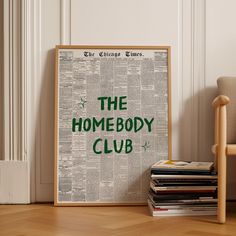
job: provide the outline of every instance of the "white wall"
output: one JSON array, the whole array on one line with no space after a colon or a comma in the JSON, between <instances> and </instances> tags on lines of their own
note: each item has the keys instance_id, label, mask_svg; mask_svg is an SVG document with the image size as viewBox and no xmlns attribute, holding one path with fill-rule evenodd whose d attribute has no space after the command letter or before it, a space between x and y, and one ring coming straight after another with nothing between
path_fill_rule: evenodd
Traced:
<instances>
[{"instance_id":1,"label":"white wall","mask_svg":"<svg viewBox=\"0 0 236 236\"><path fill-rule=\"evenodd\" d=\"M179 102L177 98L181 90L179 80L179 71L180 63L179 58L180 54L179 39L181 32L179 28L180 14L180 1L166 0L151 0L147 1L143 0L118 0L102 0L98 1L88 0L71 0L71 32L70 36L71 44L88 45L154 45L171 46L171 55L172 99L172 120L174 124L178 122ZM173 158L178 158L179 154L178 145L178 126L173 126Z\"/></svg>"},{"instance_id":2,"label":"white wall","mask_svg":"<svg viewBox=\"0 0 236 236\"><path fill-rule=\"evenodd\" d=\"M236 75L236 67L234 66L236 45L235 32L232 22L236 22L236 16L232 14L236 6L236 1L210 0L103 0L34 0L31 8L32 26L34 33L32 37L32 46L33 58L31 66L33 77L31 96L35 101L34 105L35 113L34 117L37 130L35 146L36 174L35 185L32 191L36 194L35 201L46 201L53 200L53 138L54 76L54 54L53 49L56 44L118 45L170 45L172 49L171 55L172 105L172 121L173 159L203 160L214 160L210 150L213 140L213 122L211 102L216 93L216 79L218 75L229 74Z\"/></svg>"}]
</instances>

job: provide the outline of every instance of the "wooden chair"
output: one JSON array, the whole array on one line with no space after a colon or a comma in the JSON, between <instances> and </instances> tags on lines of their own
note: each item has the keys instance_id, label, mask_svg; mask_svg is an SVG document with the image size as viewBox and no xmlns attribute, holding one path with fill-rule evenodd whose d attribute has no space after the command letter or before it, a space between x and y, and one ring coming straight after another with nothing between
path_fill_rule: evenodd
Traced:
<instances>
[{"instance_id":1,"label":"wooden chair","mask_svg":"<svg viewBox=\"0 0 236 236\"><path fill-rule=\"evenodd\" d=\"M222 77L217 80L217 83L219 92L219 96L215 98L212 104L215 110L215 143L212 148L212 150L215 155L216 168L218 169L218 211L217 218L219 223L225 223L226 215L226 157L232 155L236 155L236 77Z\"/></svg>"}]
</instances>

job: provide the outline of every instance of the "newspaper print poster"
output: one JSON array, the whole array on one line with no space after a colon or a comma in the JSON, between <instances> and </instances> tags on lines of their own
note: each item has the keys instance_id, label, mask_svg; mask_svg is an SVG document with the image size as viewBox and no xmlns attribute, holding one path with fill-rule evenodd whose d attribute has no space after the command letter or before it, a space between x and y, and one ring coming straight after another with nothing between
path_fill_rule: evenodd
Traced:
<instances>
[{"instance_id":1,"label":"newspaper print poster","mask_svg":"<svg viewBox=\"0 0 236 236\"><path fill-rule=\"evenodd\" d=\"M150 171L150 166L159 160L171 158L170 135L170 91L169 47L133 47L57 46L56 51L56 107L55 130L56 137L55 150L55 205L112 204L141 204L146 202L149 187Z\"/></svg>"}]
</instances>

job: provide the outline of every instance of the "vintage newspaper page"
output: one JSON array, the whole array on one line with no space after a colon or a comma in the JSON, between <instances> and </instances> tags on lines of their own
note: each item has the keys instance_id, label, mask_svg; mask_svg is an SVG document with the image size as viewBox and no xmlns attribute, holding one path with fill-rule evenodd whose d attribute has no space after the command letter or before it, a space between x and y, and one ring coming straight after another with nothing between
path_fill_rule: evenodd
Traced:
<instances>
[{"instance_id":1,"label":"vintage newspaper page","mask_svg":"<svg viewBox=\"0 0 236 236\"><path fill-rule=\"evenodd\" d=\"M58 187L57 199L59 203L143 203L147 201L147 193L149 188L150 166L159 160L168 158L168 49L147 50L143 49L82 49L59 49L58 56L58 147L57 167L58 173L57 179Z\"/></svg>"}]
</instances>

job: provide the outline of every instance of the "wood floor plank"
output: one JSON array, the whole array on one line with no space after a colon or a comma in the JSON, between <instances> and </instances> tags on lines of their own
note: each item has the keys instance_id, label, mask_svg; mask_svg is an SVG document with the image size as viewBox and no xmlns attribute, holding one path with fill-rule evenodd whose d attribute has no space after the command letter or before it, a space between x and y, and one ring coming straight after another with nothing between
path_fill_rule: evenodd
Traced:
<instances>
[{"instance_id":1,"label":"wood floor plank","mask_svg":"<svg viewBox=\"0 0 236 236\"><path fill-rule=\"evenodd\" d=\"M227 223L223 225L217 224L216 217L212 216L182 217L151 217L146 206L106 207L55 207L49 204L15 205L0 205L0 236L75 236L86 235L90 236L109 235L119 236L124 235L130 235L141 236L146 235L150 236L154 235L163 236L167 236L171 235L178 236L194 236L198 235L203 236L236 236L236 203L230 203L227 210Z\"/></svg>"}]
</instances>

